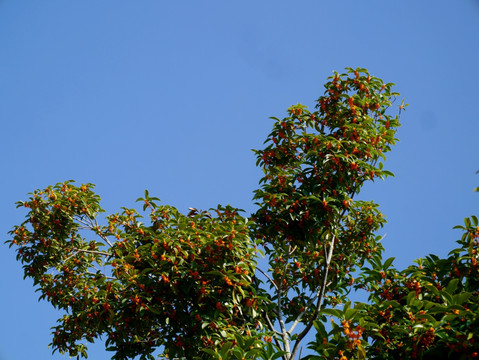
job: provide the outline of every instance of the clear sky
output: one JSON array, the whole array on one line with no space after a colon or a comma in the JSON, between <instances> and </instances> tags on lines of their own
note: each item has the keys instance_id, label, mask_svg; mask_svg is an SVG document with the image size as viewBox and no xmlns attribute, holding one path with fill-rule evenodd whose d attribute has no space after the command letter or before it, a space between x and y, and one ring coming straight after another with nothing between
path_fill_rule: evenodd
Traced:
<instances>
[{"instance_id":1,"label":"clear sky","mask_svg":"<svg viewBox=\"0 0 479 360\"><path fill-rule=\"evenodd\" d=\"M389 222L382 230L387 257L395 255L398 268L408 266L413 259L432 253L445 256L461 233L451 228L478 211L479 195L471 192L479 183L479 118L479 0L373 1L285 1L281 0L243 1L171 1L153 0L131 1L0 0L0 82L1 242L8 239L7 232L24 219L25 211L15 209L14 202L25 199L28 192L69 179L94 183L107 211L116 211L122 206L132 207L145 190L185 212L189 206L205 209L225 203L253 212L252 194L261 175L250 148L260 148L272 125L269 116L283 117L288 106L299 102L311 107L323 91L323 84L333 70L342 72L346 66L367 68L372 75L397 84L396 88L411 106L402 116L403 125L398 132L399 142L385 164L397 177L368 185L360 197L377 201ZM3 244L0 251L1 291L0 360L67 359L48 350L51 329L59 315L47 302L38 302L30 280L22 280L23 273L13 251ZM101 346L91 346L90 359L108 359Z\"/></svg>"}]
</instances>

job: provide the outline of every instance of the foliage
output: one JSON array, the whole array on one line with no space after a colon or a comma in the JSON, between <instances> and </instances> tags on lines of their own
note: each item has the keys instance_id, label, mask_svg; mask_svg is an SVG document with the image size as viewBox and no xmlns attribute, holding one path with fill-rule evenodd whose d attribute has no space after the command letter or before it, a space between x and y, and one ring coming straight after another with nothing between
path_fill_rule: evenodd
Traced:
<instances>
[{"instance_id":1,"label":"foliage","mask_svg":"<svg viewBox=\"0 0 479 360\"><path fill-rule=\"evenodd\" d=\"M393 84L385 84L362 69L354 70L350 69L346 75L335 74L325 86L327 92L317 100L317 111L311 113L303 104L289 108L289 116L281 120L274 118L273 130L266 140L268 146L263 150L256 151L259 165L263 168L265 175L261 180L261 188L254 193L259 208L255 215L253 234L261 240L269 259L271 277L267 277L272 294L271 305L274 310L269 324L278 323L280 328L278 334L285 351L294 358L302 339L306 336L324 305L336 306L348 292L354 280L350 273L363 264L366 259L382 249L375 232L385 221L374 202L354 201L353 197L359 192L364 182L391 175L380 162L395 141L394 134L399 125L398 116L392 117L385 112L392 104L392 97L398 95L390 90ZM298 324L304 325L304 329L297 334L293 332ZM285 323L291 323L290 328L286 327Z\"/></svg>"},{"instance_id":2,"label":"foliage","mask_svg":"<svg viewBox=\"0 0 479 360\"><path fill-rule=\"evenodd\" d=\"M370 267L364 267L356 287L367 290L370 294L368 304L358 303L352 308L347 305L341 310L336 309L323 312L339 319L340 324L335 324L329 333L321 326L316 336L316 341L309 344L318 354L355 359L373 358L388 359L418 358L423 359L464 359L477 358L479 349L478 337L479 319L479 270L478 263L479 229L477 217L465 218L465 226L456 226L464 232L462 238L456 242L461 246L451 251L445 260L433 255L417 260L415 264L402 271L396 270L392 265L394 258L387 259L383 264L378 254L369 260ZM319 356L310 356L310 360L326 358Z\"/></svg>"},{"instance_id":3,"label":"foliage","mask_svg":"<svg viewBox=\"0 0 479 360\"><path fill-rule=\"evenodd\" d=\"M345 74L334 74L325 85L325 94L318 99L315 112L300 104L290 107L286 118L274 118L273 130L267 137L264 149L256 150L257 164L265 173L254 196L258 210L248 220L239 209L229 206L203 211L192 209L185 215L148 194L137 200L143 204L143 217L134 209L125 209L100 221L100 199L90 183L78 186L71 181L35 191L28 200L17 204L28 209L26 220L12 229L9 245L15 247L27 277L32 278L41 296L65 313L53 330L53 349L74 356L87 356L85 343L104 336L114 359L128 359L140 355L141 359L153 359L155 350L161 349L165 356L193 359L300 359L303 340L313 330L316 336L307 346L316 353L308 359L425 358L444 356L471 358L477 356L477 313L478 309L477 250L479 231L476 217L466 220L460 246L445 259L430 255L402 272L392 267L393 259L382 260L382 246L376 232L386 221L374 202L354 199L365 182L393 175L382 167L385 156L394 144L403 102L399 107L399 114L392 116L388 112L398 94L392 91L393 84L386 84L363 69L348 69ZM369 303L350 303L350 292L366 289L369 293ZM268 266L256 266L262 255L267 258Z\"/></svg>"},{"instance_id":4,"label":"foliage","mask_svg":"<svg viewBox=\"0 0 479 360\"><path fill-rule=\"evenodd\" d=\"M77 187L69 182L34 192L31 200L18 204L31 210L26 221L13 230L14 238L11 244L18 245L17 256L24 264L25 276L32 277L41 292L40 298L45 298L58 308L68 312L54 329L53 348L74 356L79 353L86 356L85 346L76 342L82 339L91 341L103 334L107 335L106 345L115 352L114 359L124 359L138 355L148 359L155 348L163 345L170 356L197 356L198 343L209 349L217 350L222 343L240 333L254 334L256 310L261 302L252 283L252 275L255 271L255 247L248 237L248 222L232 207L218 207L214 218L207 213L197 213L184 216L171 206L160 206L145 191L143 210L149 210L150 226L142 224L140 215L133 209L123 209L122 213L108 216L106 226L98 225L96 217L102 210L90 184ZM94 233L100 240L88 240L84 234L87 230Z\"/></svg>"}]
</instances>

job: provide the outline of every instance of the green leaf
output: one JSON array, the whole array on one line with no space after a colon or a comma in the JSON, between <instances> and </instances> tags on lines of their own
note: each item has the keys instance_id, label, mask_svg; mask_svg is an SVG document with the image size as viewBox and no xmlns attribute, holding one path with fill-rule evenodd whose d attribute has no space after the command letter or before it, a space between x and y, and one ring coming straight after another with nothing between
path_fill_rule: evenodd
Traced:
<instances>
[{"instance_id":1,"label":"green leaf","mask_svg":"<svg viewBox=\"0 0 479 360\"><path fill-rule=\"evenodd\" d=\"M416 295L414 291L413 291L409 292L409 293L406 298L406 302L408 305L412 305L413 303L416 299Z\"/></svg>"},{"instance_id":2,"label":"green leaf","mask_svg":"<svg viewBox=\"0 0 479 360\"><path fill-rule=\"evenodd\" d=\"M446 290L448 293L453 294L456 290L458 285L459 279L451 279L447 285Z\"/></svg>"},{"instance_id":3,"label":"green leaf","mask_svg":"<svg viewBox=\"0 0 479 360\"><path fill-rule=\"evenodd\" d=\"M338 318L340 318L342 313L340 310L327 308L328 309L325 309L321 310L321 314L328 315Z\"/></svg>"},{"instance_id":4,"label":"green leaf","mask_svg":"<svg viewBox=\"0 0 479 360\"><path fill-rule=\"evenodd\" d=\"M437 314L442 314L448 311L450 309L446 306L441 305L437 304L433 304L435 305L429 309L428 308L428 313L432 315ZM427 305L425 308L427 309Z\"/></svg>"},{"instance_id":5,"label":"green leaf","mask_svg":"<svg viewBox=\"0 0 479 360\"><path fill-rule=\"evenodd\" d=\"M230 342L226 342L222 347L220 351L221 358L226 358L227 356L228 351L231 349L232 345L232 343ZM225 334L226 336L226 333Z\"/></svg>"},{"instance_id":6,"label":"green leaf","mask_svg":"<svg viewBox=\"0 0 479 360\"><path fill-rule=\"evenodd\" d=\"M323 322L316 320L313 323L313 325L316 330L318 335L322 337L326 337L327 333L324 325Z\"/></svg>"},{"instance_id":7,"label":"green leaf","mask_svg":"<svg viewBox=\"0 0 479 360\"><path fill-rule=\"evenodd\" d=\"M438 295L439 294L439 290L433 285L431 285L425 284L423 287L435 295Z\"/></svg>"},{"instance_id":8,"label":"green leaf","mask_svg":"<svg viewBox=\"0 0 479 360\"><path fill-rule=\"evenodd\" d=\"M452 303L455 305L461 305L468 301L469 299L472 295L472 293L466 292L462 292L458 294L453 296Z\"/></svg>"},{"instance_id":9,"label":"green leaf","mask_svg":"<svg viewBox=\"0 0 479 360\"><path fill-rule=\"evenodd\" d=\"M358 351L358 359L361 360L366 359L366 351L363 345L361 344L360 344L357 349Z\"/></svg>"},{"instance_id":10,"label":"green leaf","mask_svg":"<svg viewBox=\"0 0 479 360\"><path fill-rule=\"evenodd\" d=\"M386 270L389 268L395 259L395 257L391 257L389 258L384 262L383 269Z\"/></svg>"},{"instance_id":11,"label":"green leaf","mask_svg":"<svg viewBox=\"0 0 479 360\"><path fill-rule=\"evenodd\" d=\"M221 357L221 355L217 352L210 349L203 349L201 350L212 356L213 359L220 359Z\"/></svg>"},{"instance_id":12,"label":"green leaf","mask_svg":"<svg viewBox=\"0 0 479 360\"><path fill-rule=\"evenodd\" d=\"M356 309L347 309L344 314L344 319L347 320L351 320L355 318L355 316L359 311Z\"/></svg>"},{"instance_id":13,"label":"green leaf","mask_svg":"<svg viewBox=\"0 0 479 360\"><path fill-rule=\"evenodd\" d=\"M471 220L469 218L465 218L464 221L466 228L469 228L471 225Z\"/></svg>"},{"instance_id":14,"label":"green leaf","mask_svg":"<svg viewBox=\"0 0 479 360\"><path fill-rule=\"evenodd\" d=\"M440 294L443 299L447 304L447 305L451 305L453 302L452 296L445 290L447 289L442 289L444 290L441 290Z\"/></svg>"},{"instance_id":15,"label":"green leaf","mask_svg":"<svg viewBox=\"0 0 479 360\"><path fill-rule=\"evenodd\" d=\"M477 216L473 215L471 217L473 224L474 227L478 226L478 220Z\"/></svg>"},{"instance_id":16,"label":"green leaf","mask_svg":"<svg viewBox=\"0 0 479 360\"><path fill-rule=\"evenodd\" d=\"M286 354L288 354L284 351L278 351L274 353L270 358L272 360L278 359L279 358Z\"/></svg>"},{"instance_id":17,"label":"green leaf","mask_svg":"<svg viewBox=\"0 0 479 360\"><path fill-rule=\"evenodd\" d=\"M435 318L432 316L426 313L427 314L418 314L417 317L422 319L426 319L430 322L435 322Z\"/></svg>"},{"instance_id":18,"label":"green leaf","mask_svg":"<svg viewBox=\"0 0 479 360\"><path fill-rule=\"evenodd\" d=\"M382 173L383 175L388 176L395 177L394 173L390 172L392 171L383 170Z\"/></svg>"}]
</instances>

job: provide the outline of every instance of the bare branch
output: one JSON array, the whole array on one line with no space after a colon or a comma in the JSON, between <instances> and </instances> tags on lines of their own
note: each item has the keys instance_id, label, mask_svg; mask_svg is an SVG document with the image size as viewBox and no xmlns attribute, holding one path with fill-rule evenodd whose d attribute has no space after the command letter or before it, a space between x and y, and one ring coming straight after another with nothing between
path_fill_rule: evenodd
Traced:
<instances>
[{"instance_id":1,"label":"bare branch","mask_svg":"<svg viewBox=\"0 0 479 360\"><path fill-rule=\"evenodd\" d=\"M256 270L257 270L267 278L269 282L273 285L276 290L278 290L278 287L268 274L259 268L256 268Z\"/></svg>"},{"instance_id":2,"label":"bare branch","mask_svg":"<svg viewBox=\"0 0 479 360\"><path fill-rule=\"evenodd\" d=\"M326 244L324 244L325 252L327 255L326 261L324 265L324 268L319 296L318 296L316 308L312 318L308 324L298 336L295 342L291 355L290 359L294 359L295 354L298 350L301 340L306 336L312 327L313 323L316 319L321 309L322 304L325 292L328 285L327 281L329 269L333 253L335 241L335 236L333 236L331 242L329 249L326 249Z\"/></svg>"},{"instance_id":3,"label":"bare branch","mask_svg":"<svg viewBox=\"0 0 479 360\"><path fill-rule=\"evenodd\" d=\"M84 217L80 217L79 216L75 217L75 220L84 225L86 227L80 227L80 229L87 230L93 230L100 227L99 226L99 225L96 219L97 218L92 218L88 216L87 215L86 219L90 220L85 222ZM102 234L97 232L97 235L102 239L111 247L113 247L113 245L106 236Z\"/></svg>"},{"instance_id":4,"label":"bare branch","mask_svg":"<svg viewBox=\"0 0 479 360\"><path fill-rule=\"evenodd\" d=\"M287 332L283 316L282 309L282 295L283 291L282 286L280 283L278 286L277 307L277 316L279 324L280 324L281 334L283 340L284 346L284 351L286 351L289 355L290 351L289 333Z\"/></svg>"},{"instance_id":5,"label":"bare branch","mask_svg":"<svg viewBox=\"0 0 479 360\"><path fill-rule=\"evenodd\" d=\"M63 261L64 263L70 259L71 258L78 254L78 250L76 250L73 254L69 256L65 259Z\"/></svg>"},{"instance_id":6,"label":"bare branch","mask_svg":"<svg viewBox=\"0 0 479 360\"><path fill-rule=\"evenodd\" d=\"M271 321L271 319L270 319L268 314L265 311L265 317L268 324L268 326L272 332L273 331L275 334L280 335L282 334L278 331L274 329L274 325Z\"/></svg>"},{"instance_id":7,"label":"bare branch","mask_svg":"<svg viewBox=\"0 0 479 360\"><path fill-rule=\"evenodd\" d=\"M78 252L87 253L95 254L100 255L107 256L111 256L112 254L107 252L91 250L81 249L75 249L77 248L73 249L78 253Z\"/></svg>"},{"instance_id":8,"label":"bare branch","mask_svg":"<svg viewBox=\"0 0 479 360\"><path fill-rule=\"evenodd\" d=\"M99 236L104 240L105 240L110 247L113 247L113 245L108 239L106 236L100 233L98 233L98 237ZM96 218L94 218L94 222L96 227L99 228L98 222L97 222Z\"/></svg>"}]
</instances>

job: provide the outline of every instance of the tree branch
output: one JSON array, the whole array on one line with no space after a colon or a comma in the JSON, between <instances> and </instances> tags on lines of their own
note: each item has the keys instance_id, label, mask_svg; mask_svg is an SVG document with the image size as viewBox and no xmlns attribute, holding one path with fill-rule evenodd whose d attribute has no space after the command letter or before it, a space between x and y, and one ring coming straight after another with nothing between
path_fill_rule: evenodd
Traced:
<instances>
[{"instance_id":1,"label":"tree branch","mask_svg":"<svg viewBox=\"0 0 479 360\"><path fill-rule=\"evenodd\" d=\"M329 249L324 267L322 282L316 306L315 311L312 318L308 324L298 336L295 342L291 355L290 359L293 360L296 353L298 351L301 340L306 336L312 327L313 323L316 319L321 309L322 304L327 285L327 281L329 269L329 265L330 265L333 253L335 241L335 236L333 236ZM325 250L326 254L326 244L324 244Z\"/></svg>"},{"instance_id":2,"label":"tree branch","mask_svg":"<svg viewBox=\"0 0 479 360\"><path fill-rule=\"evenodd\" d=\"M107 252L91 250L80 249L74 248L73 250L77 252L88 253L100 255L107 256L111 256L112 254Z\"/></svg>"},{"instance_id":3,"label":"tree branch","mask_svg":"<svg viewBox=\"0 0 479 360\"><path fill-rule=\"evenodd\" d=\"M278 289L278 287L271 278L268 274L259 268L256 268L260 273L264 275L273 286L277 291Z\"/></svg>"}]
</instances>

